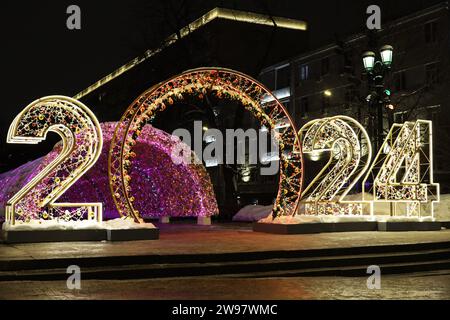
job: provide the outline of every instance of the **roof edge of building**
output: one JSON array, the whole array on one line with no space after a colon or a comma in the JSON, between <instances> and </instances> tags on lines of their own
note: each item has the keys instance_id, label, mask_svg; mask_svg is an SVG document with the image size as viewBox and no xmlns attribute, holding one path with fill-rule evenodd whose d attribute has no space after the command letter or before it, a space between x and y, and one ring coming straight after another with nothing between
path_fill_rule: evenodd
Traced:
<instances>
[{"instance_id":1,"label":"roof edge of building","mask_svg":"<svg viewBox=\"0 0 450 320\"><path fill-rule=\"evenodd\" d=\"M137 57L114 71L74 96L75 99L80 99L95 91L104 85L115 79L152 57L161 52L179 40L186 37L207 24L217 19L221 19L270 26L278 28L288 29L302 31L306 31L308 28L307 22L283 17L271 16L245 11L216 7L180 30L178 34L172 34L164 40L162 45L155 49L149 49L142 55Z\"/></svg>"}]
</instances>

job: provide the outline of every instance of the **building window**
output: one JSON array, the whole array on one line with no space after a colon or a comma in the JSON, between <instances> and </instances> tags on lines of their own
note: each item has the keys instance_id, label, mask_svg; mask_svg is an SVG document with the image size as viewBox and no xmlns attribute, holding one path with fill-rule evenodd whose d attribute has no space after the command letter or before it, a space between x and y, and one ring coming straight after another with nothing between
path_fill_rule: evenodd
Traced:
<instances>
[{"instance_id":1,"label":"building window","mask_svg":"<svg viewBox=\"0 0 450 320\"><path fill-rule=\"evenodd\" d=\"M396 112L398 113L394 113L394 122L397 123L403 124L404 123L408 120L408 116L407 112Z\"/></svg>"},{"instance_id":2,"label":"building window","mask_svg":"<svg viewBox=\"0 0 450 320\"><path fill-rule=\"evenodd\" d=\"M325 76L325 75L329 74L330 62L328 57L321 59L321 76Z\"/></svg>"},{"instance_id":3,"label":"building window","mask_svg":"<svg viewBox=\"0 0 450 320\"><path fill-rule=\"evenodd\" d=\"M346 104L350 105L355 101L359 100L359 92L355 87L351 86L352 87L347 87L345 90L345 100Z\"/></svg>"},{"instance_id":4,"label":"building window","mask_svg":"<svg viewBox=\"0 0 450 320\"><path fill-rule=\"evenodd\" d=\"M301 99L300 97L299 103L300 117L303 118L307 117L307 115L309 111L309 101L308 97L302 97Z\"/></svg>"},{"instance_id":5,"label":"building window","mask_svg":"<svg viewBox=\"0 0 450 320\"><path fill-rule=\"evenodd\" d=\"M426 85L430 87L431 87L439 83L439 76L438 63L433 63L425 66L426 70Z\"/></svg>"},{"instance_id":6,"label":"building window","mask_svg":"<svg viewBox=\"0 0 450 320\"><path fill-rule=\"evenodd\" d=\"M289 113L292 113L290 100L283 100L285 101L280 101L284 106Z\"/></svg>"},{"instance_id":7,"label":"building window","mask_svg":"<svg viewBox=\"0 0 450 320\"><path fill-rule=\"evenodd\" d=\"M425 24L424 29L425 27L425 39L426 43L433 43L437 41L437 23L438 22L435 21Z\"/></svg>"},{"instance_id":8,"label":"building window","mask_svg":"<svg viewBox=\"0 0 450 320\"><path fill-rule=\"evenodd\" d=\"M276 90L284 89L285 88L290 87L290 78L291 80L290 73L290 68L291 67L287 66L277 70L276 81Z\"/></svg>"},{"instance_id":9,"label":"building window","mask_svg":"<svg viewBox=\"0 0 450 320\"><path fill-rule=\"evenodd\" d=\"M305 64L299 66L300 76L300 81L305 81L309 79L309 65Z\"/></svg>"},{"instance_id":10,"label":"building window","mask_svg":"<svg viewBox=\"0 0 450 320\"><path fill-rule=\"evenodd\" d=\"M322 98L322 112L325 113L327 112L330 106L330 97L329 97L325 95L323 95Z\"/></svg>"},{"instance_id":11,"label":"building window","mask_svg":"<svg viewBox=\"0 0 450 320\"><path fill-rule=\"evenodd\" d=\"M406 72L404 71L400 71L402 72L399 72L394 75L395 87L397 91L402 91L407 89Z\"/></svg>"},{"instance_id":12,"label":"building window","mask_svg":"<svg viewBox=\"0 0 450 320\"><path fill-rule=\"evenodd\" d=\"M435 123L437 124L439 119L438 114L439 116L440 110L440 106L429 106L424 108L423 112L420 113L420 118L423 119L431 120Z\"/></svg>"},{"instance_id":13,"label":"building window","mask_svg":"<svg viewBox=\"0 0 450 320\"><path fill-rule=\"evenodd\" d=\"M269 90L274 91L275 89L275 70L271 70L271 71L264 73L260 76L260 80Z\"/></svg>"}]
</instances>

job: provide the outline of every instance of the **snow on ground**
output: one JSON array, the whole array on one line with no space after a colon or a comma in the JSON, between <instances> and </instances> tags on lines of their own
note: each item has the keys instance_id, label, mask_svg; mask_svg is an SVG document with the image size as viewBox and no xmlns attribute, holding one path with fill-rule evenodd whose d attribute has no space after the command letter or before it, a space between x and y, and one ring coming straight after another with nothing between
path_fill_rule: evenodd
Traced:
<instances>
[{"instance_id":1,"label":"snow on ground","mask_svg":"<svg viewBox=\"0 0 450 320\"><path fill-rule=\"evenodd\" d=\"M81 221L73 221L69 222L53 220L32 220L27 223L18 220L14 226L8 223L3 223L3 230L8 231L32 231L40 230L44 231L57 230L119 230L142 229L155 229L154 225L150 223L139 224L134 222L134 220L126 218L126 219L120 218L99 223L95 221L89 221L85 220Z\"/></svg>"},{"instance_id":2,"label":"snow on ground","mask_svg":"<svg viewBox=\"0 0 450 320\"><path fill-rule=\"evenodd\" d=\"M238 222L255 222L263 219L268 217L271 214L273 206L271 206L250 205L243 208L233 217L233 221Z\"/></svg>"},{"instance_id":3,"label":"snow on ground","mask_svg":"<svg viewBox=\"0 0 450 320\"><path fill-rule=\"evenodd\" d=\"M404 217L400 216L394 217L390 216L390 203L375 203L374 208L375 216L334 216L330 215L318 216L311 216L303 215L304 209L304 203L301 202L298 209L298 214L295 218L289 217L284 217L282 223L317 223L326 222L330 223L339 222L350 222L373 221L385 222L386 221L431 221L431 218ZM272 205L268 206L251 205L243 208L233 217L233 221L240 222L255 222L269 218L273 207ZM440 202L435 204L435 220L440 221L450 221L450 194L441 195ZM362 198L361 194L348 196L348 200L352 200L355 201ZM368 212L367 206L364 210Z\"/></svg>"},{"instance_id":4,"label":"snow on ground","mask_svg":"<svg viewBox=\"0 0 450 320\"><path fill-rule=\"evenodd\" d=\"M435 218L439 221L450 221L450 194L445 194L440 196L440 203L436 204L435 205Z\"/></svg>"},{"instance_id":5,"label":"snow on ground","mask_svg":"<svg viewBox=\"0 0 450 320\"><path fill-rule=\"evenodd\" d=\"M302 215L298 215L293 217L280 217L274 220L270 217L260 220L261 222L274 223L286 224L319 223L334 223L357 222L418 222L433 221L431 217L422 218L414 217L393 217L384 215L382 216L379 215L375 216L342 216L326 215L310 216Z\"/></svg>"}]
</instances>

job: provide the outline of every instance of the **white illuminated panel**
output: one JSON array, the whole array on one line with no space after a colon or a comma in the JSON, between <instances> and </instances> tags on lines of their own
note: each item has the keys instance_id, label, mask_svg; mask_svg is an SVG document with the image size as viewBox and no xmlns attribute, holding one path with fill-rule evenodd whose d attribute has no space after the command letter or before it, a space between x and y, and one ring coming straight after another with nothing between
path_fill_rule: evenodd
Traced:
<instances>
[{"instance_id":1,"label":"white illuminated panel","mask_svg":"<svg viewBox=\"0 0 450 320\"><path fill-rule=\"evenodd\" d=\"M262 103L268 103L272 102L276 99L281 100L287 98L289 98L291 95L290 87L288 87L283 89L282 89L272 92L273 95L265 95L262 99Z\"/></svg>"}]
</instances>

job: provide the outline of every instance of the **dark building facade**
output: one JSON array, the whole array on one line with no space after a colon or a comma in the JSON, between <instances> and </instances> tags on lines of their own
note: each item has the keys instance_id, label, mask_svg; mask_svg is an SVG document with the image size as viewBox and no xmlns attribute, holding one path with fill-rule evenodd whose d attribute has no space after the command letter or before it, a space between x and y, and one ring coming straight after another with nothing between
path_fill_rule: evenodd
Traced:
<instances>
[{"instance_id":1,"label":"dark building facade","mask_svg":"<svg viewBox=\"0 0 450 320\"><path fill-rule=\"evenodd\" d=\"M369 93L362 57L364 52L369 50L377 52L382 45L392 45L394 49L392 70L386 79L385 85L392 93L391 100L394 110L384 110L384 130L388 130L388 113L392 112L393 120L398 123L419 119L432 120L435 158L434 170L435 180L441 183L442 192L450 192L450 93L450 27L448 3L443 3L384 24L381 31L357 34L318 49L300 54L265 69L259 77L279 98L287 106L299 129L310 120L335 115L346 115L355 118L367 128L370 135L372 110L366 99Z\"/></svg>"},{"instance_id":2,"label":"dark building facade","mask_svg":"<svg viewBox=\"0 0 450 320\"><path fill-rule=\"evenodd\" d=\"M242 72L256 78L264 67L290 57L292 53L305 52L308 41L307 22L245 11L215 8L168 38L157 47L153 48L81 92L75 98L79 99L95 111L101 121L117 121L133 101L146 90L154 85L188 70L200 67L218 67L228 68ZM247 129L255 126L253 116L241 106L231 101L213 101L207 98L207 101L197 101L173 106L157 116L152 125L169 133L182 128L194 133L194 121L201 121L205 127L222 130L243 128ZM240 196L243 204L264 198L267 203L271 202L278 188L274 182L277 177L268 177L269 181L261 187L249 187L251 183L243 187L244 191L238 190L239 181L247 180L248 175L256 176L256 170L251 170L245 166L229 165L215 165L207 168L212 180L222 216L230 217L238 211ZM289 51L278 49L286 44L290 47Z\"/></svg>"}]
</instances>

